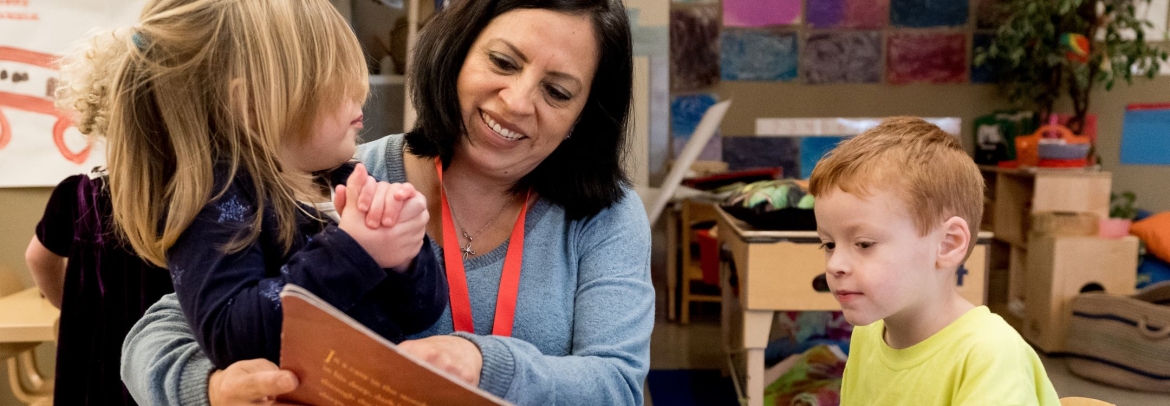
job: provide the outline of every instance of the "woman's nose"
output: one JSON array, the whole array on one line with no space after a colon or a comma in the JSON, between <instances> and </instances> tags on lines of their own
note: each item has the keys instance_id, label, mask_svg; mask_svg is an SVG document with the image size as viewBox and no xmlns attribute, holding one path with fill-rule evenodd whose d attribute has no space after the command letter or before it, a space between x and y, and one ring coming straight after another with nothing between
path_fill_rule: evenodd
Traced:
<instances>
[{"instance_id":1,"label":"woman's nose","mask_svg":"<svg viewBox=\"0 0 1170 406\"><path fill-rule=\"evenodd\" d=\"M500 91L500 97L509 113L516 115L529 115L535 113L535 103L534 101L537 96L538 83L535 83L531 80L522 77Z\"/></svg>"}]
</instances>

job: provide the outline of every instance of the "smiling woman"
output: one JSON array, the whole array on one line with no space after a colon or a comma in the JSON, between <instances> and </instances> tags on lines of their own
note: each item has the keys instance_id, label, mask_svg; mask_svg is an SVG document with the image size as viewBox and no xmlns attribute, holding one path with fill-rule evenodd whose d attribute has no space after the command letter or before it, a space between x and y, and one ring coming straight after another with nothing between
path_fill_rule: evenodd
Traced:
<instances>
[{"instance_id":1,"label":"smiling woman","mask_svg":"<svg viewBox=\"0 0 1170 406\"><path fill-rule=\"evenodd\" d=\"M450 290L450 305L434 325L401 344L400 348L515 404L642 404L642 384L649 369L649 338L653 326L654 294L649 275L650 249L649 225L643 207L620 166L626 150L626 126L631 103L632 63L629 21L620 0L480 0L453 2L433 19L421 34L408 77L412 100L419 113L416 127L404 135L392 135L358 147L357 156L380 181L412 183L428 202L427 249L440 256ZM190 337L174 304L164 299L146 316L156 321L138 324L125 345L123 377L135 394L170 404L230 400L264 404L295 387L295 378L272 363L243 361L207 377L208 365L189 343Z\"/></svg>"}]
</instances>

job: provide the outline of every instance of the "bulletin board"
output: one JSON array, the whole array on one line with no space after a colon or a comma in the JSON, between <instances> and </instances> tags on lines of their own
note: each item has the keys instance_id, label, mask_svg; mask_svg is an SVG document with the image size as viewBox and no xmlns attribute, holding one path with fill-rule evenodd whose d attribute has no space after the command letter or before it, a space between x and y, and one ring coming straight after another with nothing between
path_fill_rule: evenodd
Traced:
<instances>
[{"instance_id":1,"label":"bulletin board","mask_svg":"<svg viewBox=\"0 0 1170 406\"><path fill-rule=\"evenodd\" d=\"M993 0L676 0L671 2L671 80L672 106L692 106L696 103L676 103L680 99L734 100L720 128L721 150L726 162L727 154L761 146L748 145L784 142L780 140L746 140L742 137L758 137L757 120L781 118L885 117L895 115L960 118L962 124L960 138L969 150L974 145L971 125L976 117L1011 106L1000 96L986 68L973 66L974 49L989 42L1003 16L997 15ZM1156 24L1150 30L1165 33L1166 0L1154 0L1148 11L1138 11ZM672 128L672 143L686 139ZM1114 108L1113 103L1102 103L1096 109ZM677 117L672 110L672 126Z\"/></svg>"},{"instance_id":2,"label":"bulletin board","mask_svg":"<svg viewBox=\"0 0 1170 406\"><path fill-rule=\"evenodd\" d=\"M57 111L53 104L53 96L58 74L55 61L60 55L93 30L133 24L144 4L144 0L0 0L0 187L49 186L72 174L88 172L91 168L105 164L101 144L88 139L77 131L67 116Z\"/></svg>"}]
</instances>

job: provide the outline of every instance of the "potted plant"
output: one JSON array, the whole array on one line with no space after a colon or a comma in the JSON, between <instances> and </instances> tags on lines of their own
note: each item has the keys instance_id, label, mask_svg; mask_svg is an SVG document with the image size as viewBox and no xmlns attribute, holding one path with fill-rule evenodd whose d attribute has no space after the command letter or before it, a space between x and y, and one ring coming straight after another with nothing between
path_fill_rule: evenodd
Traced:
<instances>
[{"instance_id":1,"label":"potted plant","mask_svg":"<svg viewBox=\"0 0 1170 406\"><path fill-rule=\"evenodd\" d=\"M1152 79L1157 73L1162 62L1167 60L1167 52L1146 41L1144 29L1153 25L1137 15L1136 3L1147 3L1151 0L999 0L1003 19L988 46L975 48L975 64L990 66L1003 94L1017 106L1037 110L1039 123L1048 123L1056 102L1064 93L1070 97L1074 111L1070 119L1064 124L1076 134L1082 134L1089 109L1091 91L1100 83L1109 91L1119 78L1131 85L1134 74Z\"/></svg>"},{"instance_id":2,"label":"potted plant","mask_svg":"<svg viewBox=\"0 0 1170 406\"><path fill-rule=\"evenodd\" d=\"M1135 194L1129 191L1118 193L1111 193L1111 205L1109 213L1109 218L1100 220L1099 229L1099 236L1109 238L1119 238L1128 235L1133 218L1137 216L1137 210L1134 205L1136 198Z\"/></svg>"}]
</instances>

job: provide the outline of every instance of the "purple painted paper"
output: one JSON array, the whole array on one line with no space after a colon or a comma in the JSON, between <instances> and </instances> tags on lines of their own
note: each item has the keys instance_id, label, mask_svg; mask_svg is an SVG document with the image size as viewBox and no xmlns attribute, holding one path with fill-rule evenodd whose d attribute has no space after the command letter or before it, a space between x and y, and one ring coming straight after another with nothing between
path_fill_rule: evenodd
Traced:
<instances>
[{"instance_id":1,"label":"purple painted paper","mask_svg":"<svg viewBox=\"0 0 1170 406\"><path fill-rule=\"evenodd\" d=\"M801 61L807 82L814 84L841 83L879 83L881 79L881 33L877 31L831 31L813 33L809 35L801 57Z\"/></svg>"},{"instance_id":2,"label":"purple painted paper","mask_svg":"<svg viewBox=\"0 0 1170 406\"><path fill-rule=\"evenodd\" d=\"M723 20L724 26L733 27L760 27L780 25L791 25L799 23L802 12L802 0L723 0Z\"/></svg>"},{"instance_id":3,"label":"purple painted paper","mask_svg":"<svg viewBox=\"0 0 1170 406\"><path fill-rule=\"evenodd\" d=\"M889 0L813 0L808 2L807 19L810 26L816 28L882 28L888 25L889 19Z\"/></svg>"},{"instance_id":4,"label":"purple painted paper","mask_svg":"<svg viewBox=\"0 0 1170 406\"><path fill-rule=\"evenodd\" d=\"M895 33L889 35L887 46L887 81L892 84L923 83L962 83L967 81L967 36L962 33Z\"/></svg>"}]
</instances>

